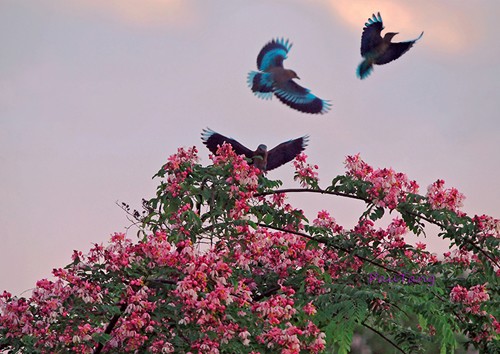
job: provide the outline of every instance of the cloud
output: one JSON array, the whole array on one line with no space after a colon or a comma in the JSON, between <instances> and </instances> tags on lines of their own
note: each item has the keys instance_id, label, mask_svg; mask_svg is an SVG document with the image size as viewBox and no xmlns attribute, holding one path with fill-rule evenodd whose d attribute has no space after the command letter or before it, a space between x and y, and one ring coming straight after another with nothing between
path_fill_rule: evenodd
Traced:
<instances>
[{"instance_id":1,"label":"cloud","mask_svg":"<svg viewBox=\"0 0 500 354\"><path fill-rule=\"evenodd\" d=\"M384 21L385 31L401 32L395 39L401 41L410 40L417 37L422 31L426 31L423 39L428 46L437 51L451 54L474 49L470 44L479 39L481 34L484 30L479 21L473 20L477 12L476 8L464 6L457 8L449 4L433 2L428 2L423 7L421 2L402 2L390 0L380 0L376 2L368 0L353 1L349 0L329 0L328 4L337 16L352 28L360 33L365 22L372 13L380 12Z\"/></svg>"},{"instance_id":2,"label":"cloud","mask_svg":"<svg viewBox=\"0 0 500 354\"><path fill-rule=\"evenodd\" d=\"M185 27L189 27L197 23L200 17L196 7L192 0L97 0L79 0L69 3L64 1L64 6L70 7L76 10L85 10L94 14L111 17L130 25L142 27L159 27L164 26Z\"/></svg>"}]
</instances>

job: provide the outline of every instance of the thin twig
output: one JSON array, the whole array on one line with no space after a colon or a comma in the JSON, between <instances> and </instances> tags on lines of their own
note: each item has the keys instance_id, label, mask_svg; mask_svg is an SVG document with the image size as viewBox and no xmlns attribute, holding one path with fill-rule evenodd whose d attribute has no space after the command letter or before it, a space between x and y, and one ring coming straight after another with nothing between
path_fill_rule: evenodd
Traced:
<instances>
[{"instance_id":1,"label":"thin twig","mask_svg":"<svg viewBox=\"0 0 500 354\"><path fill-rule=\"evenodd\" d=\"M255 301L259 301L266 297L267 297L274 294L275 293L279 290L281 289L281 287L277 285L268 289L268 290L261 294L254 297L253 300Z\"/></svg>"},{"instance_id":2,"label":"thin twig","mask_svg":"<svg viewBox=\"0 0 500 354\"><path fill-rule=\"evenodd\" d=\"M406 352L395 343L379 331L365 323L364 321L363 323L361 323L363 326L371 330L377 334L388 342L402 353L405 354L407 354L407 352Z\"/></svg>"},{"instance_id":3,"label":"thin twig","mask_svg":"<svg viewBox=\"0 0 500 354\"><path fill-rule=\"evenodd\" d=\"M273 191L268 192L258 193L254 195L255 197L264 196L282 193L298 193L303 192L316 193L334 195L354 199L362 200L368 203L372 202L370 199L357 196L346 193L340 192L328 191L321 189L313 189L293 188L287 189L281 189Z\"/></svg>"}]
</instances>

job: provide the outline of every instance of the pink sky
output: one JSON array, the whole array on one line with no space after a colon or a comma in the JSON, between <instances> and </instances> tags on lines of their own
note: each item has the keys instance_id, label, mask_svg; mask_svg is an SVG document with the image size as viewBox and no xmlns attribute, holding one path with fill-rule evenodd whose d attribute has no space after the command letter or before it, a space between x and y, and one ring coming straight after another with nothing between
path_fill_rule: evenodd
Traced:
<instances>
[{"instance_id":1,"label":"pink sky","mask_svg":"<svg viewBox=\"0 0 500 354\"><path fill-rule=\"evenodd\" d=\"M464 210L472 214L486 213L500 218L500 188L496 187L500 170L499 68L500 46L498 39L500 4L497 0L459 1L360 1L352 0L312 1L152 0L68 1L3 0L0 4L0 164L0 289L19 294L32 288L36 280L50 276L52 268L67 265L74 248L86 252L93 243L107 242L111 233L125 231L129 223L116 201L138 206L142 197L152 197L156 183L150 178L179 146L198 145L203 163L208 163L208 153L200 143L201 129L208 126L253 148L262 142L270 146L310 133L309 161L319 165L323 186L343 170L344 156L358 153L374 167L391 167L418 181L424 194L428 185L440 177L466 195ZM258 100L246 86L246 73L254 69L257 53L266 42L281 35L295 43L284 65L297 71L303 85L334 104L330 114L313 116L294 111L276 101ZM387 31L401 32L394 40L410 40L425 31L423 38L403 57L388 65L376 67L373 74L363 82L356 78L355 69L361 60L359 50L362 27L369 16L380 10ZM290 200L310 213L326 208L341 222L351 227L363 206L359 202L312 196L293 196ZM293 186L293 167L286 166L268 175L283 180L286 186ZM430 234L424 241L441 255L446 246Z\"/></svg>"}]
</instances>

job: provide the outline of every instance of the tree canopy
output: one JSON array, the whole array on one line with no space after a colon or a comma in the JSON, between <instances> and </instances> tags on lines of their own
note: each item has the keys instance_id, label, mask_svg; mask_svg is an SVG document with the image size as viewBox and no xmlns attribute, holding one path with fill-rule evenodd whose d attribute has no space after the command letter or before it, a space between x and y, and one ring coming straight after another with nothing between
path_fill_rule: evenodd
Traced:
<instances>
[{"instance_id":1,"label":"tree canopy","mask_svg":"<svg viewBox=\"0 0 500 354\"><path fill-rule=\"evenodd\" d=\"M5 290L0 296L0 349L7 352L76 353L124 352L177 353L348 353L354 333L361 329L372 332L384 340L393 352L410 353L423 352L426 343L437 343L442 353L452 352L460 346L472 346L484 353L500 353L500 220L486 215L469 216L460 209L464 198L455 188L446 188L443 180L437 180L421 195L418 184L392 168L374 169L357 155L345 158L346 173L332 179L329 185L320 188L317 166L307 163L306 155L301 154L293 161L298 188L284 190L280 181L269 179L243 157L235 154L229 145L223 144L209 166L199 165L196 148L178 149L155 176L160 180L156 196L143 202L143 211L129 211L141 228L137 236L115 233L107 245L95 244L88 252L74 251L72 262L63 269L53 269L53 278L39 280L29 298L13 296ZM327 210L320 210L312 221L307 219L303 211L287 201L290 193L320 193L325 198L353 198L367 206L353 228L341 226ZM405 239L423 236L429 224L439 227L438 237L449 240L452 248L441 257L427 251L424 242L407 243ZM456 339L459 333L467 338L462 343ZM380 221L390 216L388 226Z\"/></svg>"}]
</instances>

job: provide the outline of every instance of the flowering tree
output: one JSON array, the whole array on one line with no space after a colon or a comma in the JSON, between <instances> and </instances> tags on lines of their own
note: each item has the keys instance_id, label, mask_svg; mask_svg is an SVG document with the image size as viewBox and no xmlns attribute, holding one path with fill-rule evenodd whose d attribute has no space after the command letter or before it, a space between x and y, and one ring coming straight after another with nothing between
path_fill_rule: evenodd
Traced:
<instances>
[{"instance_id":1,"label":"flowering tree","mask_svg":"<svg viewBox=\"0 0 500 354\"><path fill-rule=\"evenodd\" d=\"M280 181L271 181L225 144L212 159L213 164L205 167L198 164L196 148L178 150L156 175L161 180L156 197L144 202L144 211L131 213L141 224L138 240L132 240L124 234L113 234L108 245L95 244L88 253L74 251L73 262L63 269L53 269L54 280L39 280L30 298L15 297L4 291L0 298L0 349L10 352L77 353L123 352L180 353L348 353L354 332L362 328L377 334L399 353L420 353L428 341L438 343L442 353L451 352L458 346L456 333L466 334L467 342L485 353L500 353L500 250L500 221L488 216L469 216L459 210L464 198L455 188L445 189L443 181L438 180L421 196L416 182L391 169L374 169L356 155L346 158L346 173L334 178L329 186L320 188L316 166L308 165L305 154L298 156L294 163L300 188L283 190ZM355 198L367 207L354 228L345 228L323 209L311 223L300 209L287 203L286 194L299 193L320 193L327 197ZM440 237L449 239L454 249L441 259L425 250L425 244L409 245L403 238L423 235L427 224L438 225ZM380 220L386 212L394 216L388 226L382 228Z\"/></svg>"}]
</instances>

